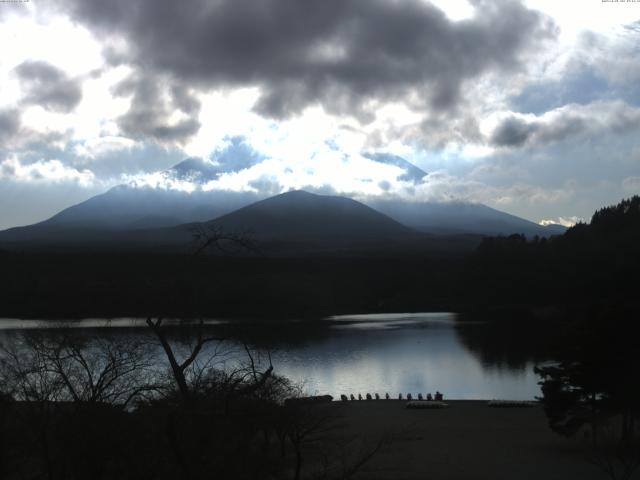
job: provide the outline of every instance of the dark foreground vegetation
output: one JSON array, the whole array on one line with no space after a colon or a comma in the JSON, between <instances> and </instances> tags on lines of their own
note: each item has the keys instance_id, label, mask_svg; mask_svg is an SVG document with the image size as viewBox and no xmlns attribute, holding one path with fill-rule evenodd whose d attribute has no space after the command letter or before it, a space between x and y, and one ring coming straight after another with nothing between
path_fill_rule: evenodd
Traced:
<instances>
[{"instance_id":1,"label":"dark foreground vegetation","mask_svg":"<svg viewBox=\"0 0 640 480\"><path fill-rule=\"evenodd\" d=\"M188 479L220 478L257 479L350 478L383 446L385 438L360 438L344 434L333 411L326 405L283 401L300 393L287 379L277 376L265 353L260 363L258 353L246 347L243 353L225 354L220 339L205 336L201 326L190 332L191 341L186 344L170 338L160 320L149 320L148 325L156 335L156 343L75 337L51 334L23 333L5 343L0 352L0 479ZM233 368L223 368L223 361L233 361Z\"/></svg>"},{"instance_id":2,"label":"dark foreground vegetation","mask_svg":"<svg viewBox=\"0 0 640 480\"><path fill-rule=\"evenodd\" d=\"M637 312L620 310L605 312L592 312L559 335L558 344L563 346L554 352L557 362L538 366L535 371L541 378L542 395L541 400L548 418L549 425L554 432L569 438L588 438L593 452L591 461L611 479L631 479L640 470L640 384L638 380L638 357L640 353L640 340L633 325L637 322Z\"/></svg>"}]
</instances>

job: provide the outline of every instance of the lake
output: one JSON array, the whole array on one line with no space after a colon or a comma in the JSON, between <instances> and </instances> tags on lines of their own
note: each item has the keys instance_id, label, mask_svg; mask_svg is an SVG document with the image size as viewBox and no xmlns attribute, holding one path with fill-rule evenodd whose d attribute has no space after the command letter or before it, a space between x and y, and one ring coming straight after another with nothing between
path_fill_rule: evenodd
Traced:
<instances>
[{"instance_id":1,"label":"lake","mask_svg":"<svg viewBox=\"0 0 640 480\"><path fill-rule=\"evenodd\" d=\"M449 399L504 399L529 400L540 394L537 377L533 371L535 363L544 360L531 345L531 336L522 325L505 333L505 328L481 322L460 321L454 313L421 313L417 314L376 314L337 316L320 320L291 322L206 321L206 329L227 339L216 347L222 352L220 365L231 368L238 358L244 358L243 343L262 353L258 357L264 362L269 351L275 372L303 385L305 392L312 394L330 394L336 397L343 394L389 393L395 399L399 392L416 394L440 391ZM156 340L142 319L90 319L65 324L65 335L106 336L117 338L140 337ZM11 344L19 335L46 334L53 331L51 321L0 319L0 342ZM172 341L186 349L194 330L178 321L167 321ZM162 352L158 349L158 361L163 361Z\"/></svg>"}]
</instances>

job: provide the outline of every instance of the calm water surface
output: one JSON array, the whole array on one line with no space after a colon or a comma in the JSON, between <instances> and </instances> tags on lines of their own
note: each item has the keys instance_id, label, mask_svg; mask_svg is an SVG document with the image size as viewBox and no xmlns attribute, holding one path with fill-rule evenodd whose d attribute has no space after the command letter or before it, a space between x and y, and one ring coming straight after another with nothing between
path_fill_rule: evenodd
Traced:
<instances>
[{"instance_id":1,"label":"calm water surface","mask_svg":"<svg viewBox=\"0 0 640 480\"><path fill-rule=\"evenodd\" d=\"M421 314L383 314L340 316L312 322L240 322L208 321L206 327L229 339L224 343L226 350L242 356L242 341L264 351L270 351L276 373L302 383L308 394L343 394L390 393L395 399L399 392L414 394L441 391L450 399L531 399L540 394L537 376L533 373L534 359L522 354L522 348L510 338L502 340L485 324L459 322L453 313L425 313ZM153 336L145 327L143 319L120 319L114 320L91 319L65 324L69 334L126 336ZM0 319L0 342L10 343L15 336L31 331L49 331L53 322ZM174 329L176 343L186 342L184 330ZM176 320L167 324L180 325Z\"/></svg>"}]
</instances>

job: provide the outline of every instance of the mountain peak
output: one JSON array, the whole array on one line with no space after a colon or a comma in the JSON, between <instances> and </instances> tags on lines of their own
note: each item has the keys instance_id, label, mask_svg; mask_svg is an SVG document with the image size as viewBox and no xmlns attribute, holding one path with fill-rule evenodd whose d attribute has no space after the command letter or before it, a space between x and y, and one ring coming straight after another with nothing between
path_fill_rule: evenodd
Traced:
<instances>
[{"instance_id":1,"label":"mountain peak","mask_svg":"<svg viewBox=\"0 0 640 480\"><path fill-rule=\"evenodd\" d=\"M292 190L252 204L215 220L212 223L226 230L239 230L250 229L257 234L267 236L307 236L345 238L365 237L369 235L406 234L412 231L391 218L357 201L344 197L314 194L303 190Z\"/></svg>"},{"instance_id":2,"label":"mountain peak","mask_svg":"<svg viewBox=\"0 0 640 480\"><path fill-rule=\"evenodd\" d=\"M421 183L424 177L425 177L429 174L412 163L401 157L395 155L383 153L372 153L370 154L365 154L364 157L381 164L390 165L401 168L404 172L396 178L397 180L404 181L409 181L415 184Z\"/></svg>"},{"instance_id":3,"label":"mountain peak","mask_svg":"<svg viewBox=\"0 0 640 480\"><path fill-rule=\"evenodd\" d=\"M291 198L294 197L305 197L310 198L324 196L322 195L317 194L304 190L299 189L301 190L290 190L282 193L276 196Z\"/></svg>"},{"instance_id":4,"label":"mountain peak","mask_svg":"<svg viewBox=\"0 0 640 480\"><path fill-rule=\"evenodd\" d=\"M165 171L165 175L180 180L186 180L201 183L217 179L222 173L220 166L209 160L207 160L197 157L191 157L182 161Z\"/></svg>"}]
</instances>

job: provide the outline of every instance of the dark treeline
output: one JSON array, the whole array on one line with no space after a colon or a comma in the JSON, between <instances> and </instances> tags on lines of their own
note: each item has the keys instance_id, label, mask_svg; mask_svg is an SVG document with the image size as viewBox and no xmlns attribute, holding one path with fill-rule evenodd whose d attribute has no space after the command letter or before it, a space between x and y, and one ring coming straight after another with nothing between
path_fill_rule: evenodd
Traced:
<instances>
[{"instance_id":1,"label":"dark treeline","mask_svg":"<svg viewBox=\"0 0 640 480\"><path fill-rule=\"evenodd\" d=\"M195 317L204 316L273 318L312 317L344 312L447 310L452 308L453 290L462 264L460 257L376 258L273 258L246 256L229 257L177 255L85 253L75 254L7 253L0 256L0 317L49 318L68 318L161 315L167 317Z\"/></svg>"},{"instance_id":2,"label":"dark treeline","mask_svg":"<svg viewBox=\"0 0 640 480\"><path fill-rule=\"evenodd\" d=\"M640 197L636 196L614 206L601 209L594 214L590 224L580 223L567 230L565 234L548 238L534 238L529 240L520 235L484 239L476 251L466 262L463 276L466 284L465 295L469 302L477 307L488 307L492 305L538 307L554 306L580 310L615 307L623 305L637 307L637 293L640 282L638 274L640 263Z\"/></svg>"},{"instance_id":3,"label":"dark treeline","mask_svg":"<svg viewBox=\"0 0 640 480\"><path fill-rule=\"evenodd\" d=\"M92 316L145 316L149 314L179 317L219 316L228 317L315 317L337 313L440 310L487 312L493 319L497 311L529 311L578 310L634 304L639 284L638 273L640 265L640 196L595 212L590 224L578 224L559 237L527 239L524 235L485 238L474 252L465 254L445 253L336 257L263 257L254 254L227 256L114 253L0 253L0 316L10 317L73 318Z\"/></svg>"}]
</instances>

